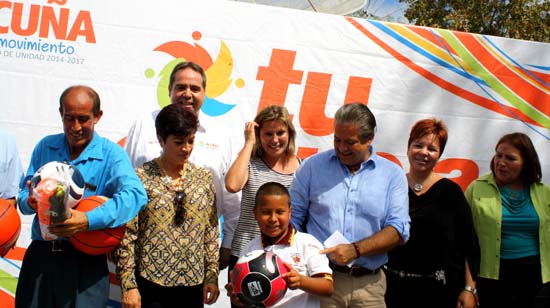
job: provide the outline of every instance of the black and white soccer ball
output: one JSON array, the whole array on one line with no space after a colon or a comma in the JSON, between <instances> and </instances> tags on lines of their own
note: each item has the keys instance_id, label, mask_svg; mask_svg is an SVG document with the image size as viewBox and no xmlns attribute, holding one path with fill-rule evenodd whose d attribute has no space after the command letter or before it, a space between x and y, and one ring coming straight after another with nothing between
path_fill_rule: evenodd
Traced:
<instances>
[{"instance_id":1,"label":"black and white soccer ball","mask_svg":"<svg viewBox=\"0 0 550 308\"><path fill-rule=\"evenodd\" d=\"M269 307L274 305L283 298L287 290L287 285L282 275L288 271L281 258L271 252L265 252L262 250L255 250L239 258L231 274L231 282L233 286L233 291L243 303L263 307Z\"/></svg>"},{"instance_id":2,"label":"black and white soccer ball","mask_svg":"<svg viewBox=\"0 0 550 308\"><path fill-rule=\"evenodd\" d=\"M36 171L31 179L31 188L33 189L44 179L53 179L65 184L69 187L66 207L73 208L81 200L84 194L85 186L85 182L83 177L79 170L73 165L66 163L56 161L52 161L42 166Z\"/></svg>"}]
</instances>

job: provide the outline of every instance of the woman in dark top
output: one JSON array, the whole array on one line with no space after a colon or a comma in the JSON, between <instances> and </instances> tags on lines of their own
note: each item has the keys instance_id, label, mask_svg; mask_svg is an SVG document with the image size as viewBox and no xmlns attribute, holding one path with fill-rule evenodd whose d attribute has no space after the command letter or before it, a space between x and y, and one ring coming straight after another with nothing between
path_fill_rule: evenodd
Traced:
<instances>
[{"instance_id":1,"label":"woman in dark top","mask_svg":"<svg viewBox=\"0 0 550 308\"><path fill-rule=\"evenodd\" d=\"M434 172L434 168L442 154L447 140L447 131L443 122L435 119L424 119L414 124L409 137L407 154L410 166L407 176L409 187L409 212L411 219L410 240L404 245L400 246L389 252L389 260L385 268L387 279L386 303L388 308L401 307L474 308L477 303L477 293L475 287L475 275L479 258L479 248L473 225L470 209L461 189L458 185Z\"/></svg>"}]
</instances>

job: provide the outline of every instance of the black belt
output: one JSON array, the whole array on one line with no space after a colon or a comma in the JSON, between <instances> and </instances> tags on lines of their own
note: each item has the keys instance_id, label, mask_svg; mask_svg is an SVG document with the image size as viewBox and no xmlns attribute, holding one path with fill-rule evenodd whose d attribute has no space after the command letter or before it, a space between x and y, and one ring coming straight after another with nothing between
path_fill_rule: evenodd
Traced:
<instances>
[{"instance_id":1,"label":"black belt","mask_svg":"<svg viewBox=\"0 0 550 308\"><path fill-rule=\"evenodd\" d=\"M47 241L37 240L33 240L31 244L44 249L45 248L49 250L53 253L60 253L69 251L73 251L77 250L75 248L70 241L66 240L57 240Z\"/></svg>"},{"instance_id":2,"label":"black belt","mask_svg":"<svg viewBox=\"0 0 550 308\"><path fill-rule=\"evenodd\" d=\"M373 275L377 274L380 270L380 268L379 268L372 270L364 267L358 266L353 266L351 267L334 264L335 263L330 262L329 265L332 270L343 273L347 274L354 277L359 277L367 275Z\"/></svg>"}]
</instances>

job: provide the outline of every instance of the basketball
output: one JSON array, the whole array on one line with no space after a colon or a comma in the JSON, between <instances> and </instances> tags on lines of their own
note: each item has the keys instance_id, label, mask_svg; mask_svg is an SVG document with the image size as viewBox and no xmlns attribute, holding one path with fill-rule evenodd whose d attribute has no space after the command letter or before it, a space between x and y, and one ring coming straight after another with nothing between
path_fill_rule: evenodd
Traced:
<instances>
[{"instance_id":1,"label":"basketball","mask_svg":"<svg viewBox=\"0 0 550 308\"><path fill-rule=\"evenodd\" d=\"M71 243L79 250L87 254L98 255L110 252L116 248L124 236L125 230L125 225L119 227L106 229L86 231L80 232L70 238ZM76 205L75 209L84 212L90 211L95 208L101 205L110 198L99 196L92 196L83 199Z\"/></svg>"},{"instance_id":2,"label":"basketball","mask_svg":"<svg viewBox=\"0 0 550 308\"><path fill-rule=\"evenodd\" d=\"M0 199L0 257L6 255L9 250L14 246L19 236L21 229L21 221L17 209L13 206L5 199Z\"/></svg>"},{"instance_id":3,"label":"basketball","mask_svg":"<svg viewBox=\"0 0 550 308\"><path fill-rule=\"evenodd\" d=\"M268 307L273 306L283 298L287 289L286 280L281 276L288 271L281 258L271 252L265 252L261 250L255 250L239 258L231 274L231 282L233 286L233 291L243 303L250 305L258 305Z\"/></svg>"}]
</instances>

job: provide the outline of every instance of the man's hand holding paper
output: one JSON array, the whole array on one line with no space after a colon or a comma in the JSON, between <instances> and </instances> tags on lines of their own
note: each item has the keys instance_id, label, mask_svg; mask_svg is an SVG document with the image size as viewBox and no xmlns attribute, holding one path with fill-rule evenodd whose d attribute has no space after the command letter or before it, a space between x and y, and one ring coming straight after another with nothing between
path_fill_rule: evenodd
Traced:
<instances>
[{"instance_id":1,"label":"man's hand holding paper","mask_svg":"<svg viewBox=\"0 0 550 308\"><path fill-rule=\"evenodd\" d=\"M338 265L346 265L350 267L352 266L356 258L356 253L354 248L350 241L342 235L339 231L335 231L334 233L325 240L323 244L326 248L320 251L320 253L327 254L330 260L334 263Z\"/></svg>"}]
</instances>

